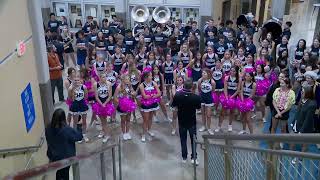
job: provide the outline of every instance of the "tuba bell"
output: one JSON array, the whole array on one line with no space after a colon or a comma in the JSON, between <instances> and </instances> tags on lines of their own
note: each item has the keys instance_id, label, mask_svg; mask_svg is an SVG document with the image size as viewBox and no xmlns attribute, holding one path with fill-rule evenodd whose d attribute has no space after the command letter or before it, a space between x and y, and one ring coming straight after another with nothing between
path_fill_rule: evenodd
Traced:
<instances>
[{"instance_id":1,"label":"tuba bell","mask_svg":"<svg viewBox=\"0 0 320 180\"><path fill-rule=\"evenodd\" d=\"M160 7L155 8L152 13L152 16L153 18L157 23L164 24L168 21L170 20L171 14L170 9L168 7L162 6L158 6ZM170 36L172 32L172 28L171 28L167 25L165 25L166 30L162 33L166 35L166 36Z\"/></svg>"},{"instance_id":2,"label":"tuba bell","mask_svg":"<svg viewBox=\"0 0 320 180\"><path fill-rule=\"evenodd\" d=\"M136 7L135 5L131 11L131 16L133 19L135 21L139 23L143 23L143 22L147 21L150 15L149 9L146 6L142 5L136 5ZM136 24L133 28L132 30L133 34L134 38L135 36L134 31L135 27L139 24Z\"/></svg>"}]
</instances>

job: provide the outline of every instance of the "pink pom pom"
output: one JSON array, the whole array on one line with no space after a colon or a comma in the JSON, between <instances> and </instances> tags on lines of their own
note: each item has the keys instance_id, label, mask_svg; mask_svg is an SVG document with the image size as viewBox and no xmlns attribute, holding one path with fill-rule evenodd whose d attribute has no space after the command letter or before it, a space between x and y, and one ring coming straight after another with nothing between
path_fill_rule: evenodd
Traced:
<instances>
[{"instance_id":1,"label":"pink pom pom","mask_svg":"<svg viewBox=\"0 0 320 180\"><path fill-rule=\"evenodd\" d=\"M270 79L272 83L276 82L278 78L275 72L271 72Z\"/></svg>"},{"instance_id":2,"label":"pink pom pom","mask_svg":"<svg viewBox=\"0 0 320 180\"><path fill-rule=\"evenodd\" d=\"M127 112L131 112L135 111L136 107L136 103L131 99L128 97L123 97L119 99L119 107L121 111Z\"/></svg>"},{"instance_id":3,"label":"pink pom pom","mask_svg":"<svg viewBox=\"0 0 320 180\"><path fill-rule=\"evenodd\" d=\"M253 110L255 102L254 104L254 101L249 98L247 98L242 101L239 99L238 98L237 105L237 106L240 112L248 112L252 110Z\"/></svg>"},{"instance_id":4,"label":"pink pom pom","mask_svg":"<svg viewBox=\"0 0 320 180\"><path fill-rule=\"evenodd\" d=\"M255 67L256 69L257 65L266 65L266 62L263 60L260 59L256 61L255 63Z\"/></svg>"},{"instance_id":5,"label":"pink pom pom","mask_svg":"<svg viewBox=\"0 0 320 180\"><path fill-rule=\"evenodd\" d=\"M219 97L217 93L215 92L212 93L212 97L214 104L220 103L219 102Z\"/></svg>"},{"instance_id":6,"label":"pink pom pom","mask_svg":"<svg viewBox=\"0 0 320 180\"><path fill-rule=\"evenodd\" d=\"M97 81L99 81L99 77L98 76L94 70L92 70L91 73L91 77L95 79L95 81L99 82Z\"/></svg>"},{"instance_id":7,"label":"pink pom pom","mask_svg":"<svg viewBox=\"0 0 320 180\"><path fill-rule=\"evenodd\" d=\"M115 108L113 104L111 103L107 103L105 107L104 107L100 104L97 102L93 104L92 107L93 112L95 112L98 116L107 117L105 116L110 116L115 112Z\"/></svg>"},{"instance_id":8,"label":"pink pom pom","mask_svg":"<svg viewBox=\"0 0 320 180\"><path fill-rule=\"evenodd\" d=\"M143 73L148 72L152 72L152 68L148 66L143 69Z\"/></svg>"},{"instance_id":9,"label":"pink pom pom","mask_svg":"<svg viewBox=\"0 0 320 180\"><path fill-rule=\"evenodd\" d=\"M219 100L221 104L224 109L232 109L236 108L236 100L233 98L227 97L226 98L224 94L222 94L221 93L220 98Z\"/></svg>"},{"instance_id":10,"label":"pink pom pom","mask_svg":"<svg viewBox=\"0 0 320 180\"><path fill-rule=\"evenodd\" d=\"M255 72L255 69L252 67L248 67L246 68L245 69L245 73L251 73Z\"/></svg>"},{"instance_id":11,"label":"pink pom pom","mask_svg":"<svg viewBox=\"0 0 320 180\"><path fill-rule=\"evenodd\" d=\"M152 98L146 99L142 98L141 101L142 104L146 106L149 106L155 103L159 103L161 100L161 98L159 97L157 98ZM157 94L157 90L155 89L151 91L145 91L146 96L147 95L151 95L149 96Z\"/></svg>"},{"instance_id":12,"label":"pink pom pom","mask_svg":"<svg viewBox=\"0 0 320 180\"><path fill-rule=\"evenodd\" d=\"M264 79L264 80L257 81L256 84L256 95L261 96L265 96L263 95L267 94L268 91L271 84L271 83L268 79Z\"/></svg>"},{"instance_id":13,"label":"pink pom pom","mask_svg":"<svg viewBox=\"0 0 320 180\"><path fill-rule=\"evenodd\" d=\"M191 68L187 68L187 71L188 77L192 77L192 72Z\"/></svg>"},{"instance_id":14,"label":"pink pom pom","mask_svg":"<svg viewBox=\"0 0 320 180\"><path fill-rule=\"evenodd\" d=\"M69 109L72 104L72 100L69 98L67 98L66 103L68 105Z\"/></svg>"}]
</instances>

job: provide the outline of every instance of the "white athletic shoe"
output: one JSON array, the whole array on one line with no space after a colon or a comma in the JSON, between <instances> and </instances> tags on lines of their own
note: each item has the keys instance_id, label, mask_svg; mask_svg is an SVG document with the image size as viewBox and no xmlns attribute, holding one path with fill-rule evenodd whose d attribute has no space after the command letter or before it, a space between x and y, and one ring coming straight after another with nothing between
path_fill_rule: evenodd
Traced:
<instances>
[{"instance_id":1,"label":"white athletic shoe","mask_svg":"<svg viewBox=\"0 0 320 180\"><path fill-rule=\"evenodd\" d=\"M176 130L174 128L171 133L171 135L175 135L176 134Z\"/></svg>"},{"instance_id":2,"label":"white athletic shoe","mask_svg":"<svg viewBox=\"0 0 320 180\"><path fill-rule=\"evenodd\" d=\"M123 135L123 140L129 140L127 138L127 134L125 132Z\"/></svg>"},{"instance_id":3,"label":"white athletic shoe","mask_svg":"<svg viewBox=\"0 0 320 180\"><path fill-rule=\"evenodd\" d=\"M267 123L267 121L264 117L263 119L263 123Z\"/></svg>"},{"instance_id":4,"label":"white athletic shoe","mask_svg":"<svg viewBox=\"0 0 320 180\"><path fill-rule=\"evenodd\" d=\"M206 130L205 126L202 126L199 130L199 132L204 132Z\"/></svg>"},{"instance_id":5,"label":"white athletic shoe","mask_svg":"<svg viewBox=\"0 0 320 180\"><path fill-rule=\"evenodd\" d=\"M167 101L166 106L169 106L171 104L168 102Z\"/></svg>"},{"instance_id":6,"label":"white athletic shoe","mask_svg":"<svg viewBox=\"0 0 320 180\"><path fill-rule=\"evenodd\" d=\"M228 125L228 132L232 132L232 125Z\"/></svg>"},{"instance_id":7,"label":"white athletic shoe","mask_svg":"<svg viewBox=\"0 0 320 180\"><path fill-rule=\"evenodd\" d=\"M221 131L221 127L219 127L215 129L215 132L220 132Z\"/></svg>"},{"instance_id":8,"label":"white athletic shoe","mask_svg":"<svg viewBox=\"0 0 320 180\"><path fill-rule=\"evenodd\" d=\"M187 163L187 159L182 159L182 161L180 161L184 164Z\"/></svg>"},{"instance_id":9,"label":"white athletic shoe","mask_svg":"<svg viewBox=\"0 0 320 180\"><path fill-rule=\"evenodd\" d=\"M167 120L170 122L174 121L172 119L168 117Z\"/></svg>"},{"instance_id":10,"label":"white athletic shoe","mask_svg":"<svg viewBox=\"0 0 320 180\"><path fill-rule=\"evenodd\" d=\"M143 142L147 141L146 140L146 139L145 135L142 135L141 140Z\"/></svg>"},{"instance_id":11,"label":"white athletic shoe","mask_svg":"<svg viewBox=\"0 0 320 180\"><path fill-rule=\"evenodd\" d=\"M196 110L197 115L198 114L201 114L201 110Z\"/></svg>"},{"instance_id":12,"label":"white athletic shoe","mask_svg":"<svg viewBox=\"0 0 320 180\"><path fill-rule=\"evenodd\" d=\"M102 140L103 143L107 143L108 139L109 141L110 136L104 136L104 138Z\"/></svg>"},{"instance_id":13,"label":"white athletic shoe","mask_svg":"<svg viewBox=\"0 0 320 180\"><path fill-rule=\"evenodd\" d=\"M196 158L195 162L194 159L191 159L191 163L193 166L194 162L198 167L199 163L199 162Z\"/></svg>"},{"instance_id":14,"label":"white athletic shoe","mask_svg":"<svg viewBox=\"0 0 320 180\"><path fill-rule=\"evenodd\" d=\"M86 143L89 142L89 138L85 135L87 134L83 134L83 139Z\"/></svg>"},{"instance_id":15,"label":"white athletic shoe","mask_svg":"<svg viewBox=\"0 0 320 180\"><path fill-rule=\"evenodd\" d=\"M211 135L215 134L214 133L212 129L208 129L208 133Z\"/></svg>"},{"instance_id":16,"label":"white athletic shoe","mask_svg":"<svg viewBox=\"0 0 320 180\"><path fill-rule=\"evenodd\" d=\"M100 132L98 136L99 139L104 137L104 136L103 132Z\"/></svg>"},{"instance_id":17,"label":"white athletic shoe","mask_svg":"<svg viewBox=\"0 0 320 180\"><path fill-rule=\"evenodd\" d=\"M131 133L126 133L127 135L127 140L131 140L132 138L130 134Z\"/></svg>"},{"instance_id":18,"label":"white athletic shoe","mask_svg":"<svg viewBox=\"0 0 320 180\"><path fill-rule=\"evenodd\" d=\"M152 137L154 137L156 135L150 130L149 129L148 134Z\"/></svg>"},{"instance_id":19,"label":"white athletic shoe","mask_svg":"<svg viewBox=\"0 0 320 180\"><path fill-rule=\"evenodd\" d=\"M239 135L246 134L246 131L245 130L242 130L238 133Z\"/></svg>"}]
</instances>

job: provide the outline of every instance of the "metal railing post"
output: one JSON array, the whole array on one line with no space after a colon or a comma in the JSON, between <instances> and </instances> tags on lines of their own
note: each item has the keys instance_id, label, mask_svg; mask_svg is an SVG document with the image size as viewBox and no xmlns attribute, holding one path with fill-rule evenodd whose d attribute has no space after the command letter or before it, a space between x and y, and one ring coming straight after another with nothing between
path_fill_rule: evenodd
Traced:
<instances>
[{"instance_id":1,"label":"metal railing post","mask_svg":"<svg viewBox=\"0 0 320 180\"><path fill-rule=\"evenodd\" d=\"M194 158L193 156L194 164L193 162L194 174L194 180L197 180L196 165L197 154L196 153L196 135L193 135L193 142L192 146L194 154L193 153Z\"/></svg>"},{"instance_id":2,"label":"metal railing post","mask_svg":"<svg viewBox=\"0 0 320 180\"><path fill-rule=\"evenodd\" d=\"M112 147L112 157L113 171L113 179L116 180L116 164L115 153L115 149L116 148Z\"/></svg>"},{"instance_id":3,"label":"metal railing post","mask_svg":"<svg viewBox=\"0 0 320 180\"><path fill-rule=\"evenodd\" d=\"M100 152L100 156L101 170L101 178L102 180L106 180L106 172L105 161L105 157L103 151L101 154Z\"/></svg>"},{"instance_id":4,"label":"metal railing post","mask_svg":"<svg viewBox=\"0 0 320 180\"><path fill-rule=\"evenodd\" d=\"M228 147L226 147L224 152L225 164L225 180L231 180L231 172L232 174L230 155L230 142L229 140L225 140L225 145Z\"/></svg>"},{"instance_id":5,"label":"metal railing post","mask_svg":"<svg viewBox=\"0 0 320 180\"><path fill-rule=\"evenodd\" d=\"M79 162L72 165L73 176L73 180L80 180L80 171Z\"/></svg>"},{"instance_id":6,"label":"metal railing post","mask_svg":"<svg viewBox=\"0 0 320 180\"><path fill-rule=\"evenodd\" d=\"M205 180L208 180L209 179L208 174L208 149L209 143L207 138L204 138L204 148L205 146L204 151L204 166Z\"/></svg>"},{"instance_id":7,"label":"metal railing post","mask_svg":"<svg viewBox=\"0 0 320 180\"><path fill-rule=\"evenodd\" d=\"M121 155L122 157L121 152L121 139L119 136L118 143L118 149L119 163L119 180L122 180L122 169L121 158L122 158Z\"/></svg>"}]
</instances>

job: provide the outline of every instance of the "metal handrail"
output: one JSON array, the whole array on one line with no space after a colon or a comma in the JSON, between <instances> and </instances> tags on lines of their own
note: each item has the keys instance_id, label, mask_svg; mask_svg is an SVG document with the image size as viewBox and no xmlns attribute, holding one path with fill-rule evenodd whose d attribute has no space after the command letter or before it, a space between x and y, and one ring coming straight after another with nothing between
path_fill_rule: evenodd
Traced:
<instances>
[{"instance_id":1,"label":"metal handrail","mask_svg":"<svg viewBox=\"0 0 320 180\"><path fill-rule=\"evenodd\" d=\"M206 135L202 135L203 139L212 139L231 140L248 140L257 141L262 140L276 142L288 142L295 143L314 144L320 144L320 133L315 133L313 134L246 134L242 135L228 134L222 134Z\"/></svg>"},{"instance_id":2,"label":"metal handrail","mask_svg":"<svg viewBox=\"0 0 320 180\"><path fill-rule=\"evenodd\" d=\"M113 161L113 173L116 173L115 172L115 165L114 148L118 146L119 157L121 152L121 146L120 137L117 143L113 143L107 146L104 146L93 151L85 154L81 154L76 156L64 159L59 161L53 162L27 170L19 172L14 173L4 177L4 180L23 180L25 179L38 177L44 175L51 172L55 172L66 167L74 165L78 166L80 161L83 160L90 158L97 155L100 155L100 159L102 164L102 167L104 167L104 152L108 150L112 149ZM120 180L122 179L121 170L121 165L119 162L119 174ZM74 175L74 179L79 179L79 173L78 175ZM100 169L104 174L105 175L104 169ZM77 172L79 170L74 170L80 167L77 167L73 170ZM112 177L116 178L115 174ZM103 180L106 177L102 177ZM118 158L121 159L120 157Z\"/></svg>"},{"instance_id":3,"label":"metal handrail","mask_svg":"<svg viewBox=\"0 0 320 180\"><path fill-rule=\"evenodd\" d=\"M39 150L41 148L45 141L44 132L40 138L39 143L37 145L31 146L22 147L14 148L0 149L0 156L1 154L2 158L4 158L11 155L11 156L13 155L20 154L24 154L30 152L35 152Z\"/></svg>"}]
</instances>

